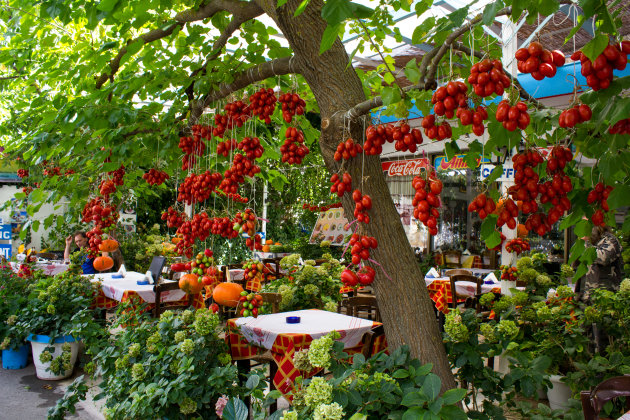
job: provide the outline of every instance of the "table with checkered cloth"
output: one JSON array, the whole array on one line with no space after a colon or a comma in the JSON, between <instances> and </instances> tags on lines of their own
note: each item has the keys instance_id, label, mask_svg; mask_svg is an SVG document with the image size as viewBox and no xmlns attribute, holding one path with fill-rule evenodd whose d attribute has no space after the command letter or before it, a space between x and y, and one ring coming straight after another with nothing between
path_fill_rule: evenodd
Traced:
<instances>
[{"instance_id":1,"label":"table with checkered cloth","mask_svg":"<svg viewBox=\"0 0 630 420\"><path fill-rule=\"evenodd\" d=\"M446 314L449 312L449 308L448 304L452 303L451 284L449 278L435 278L433 279L424 277L429 295L434 302L437 310ZM457 294L469 296L475 296L476 292L476 284L472 282L457 282ZM499 284L482 284L482 293L486 293L490 292L497 293L502 292Z\"/></svg>"},{"instance_id":2,"label":"table with checkered cloth","mask_svg":"<svg viewBox=\"0 0 630 420\"><path fill-rule=\"evenodd\" d=\"M228 331L226 338L233 360L239 360L248 359L263 353L265 349L270 350L273 358L278 367L277 373L273 379L274 386L285 395L293 389L293 383L298 376L310 377L318 371L306 373L298 371L293 364L293 356L295 352L308 347L313 340L321 337L333 331L339 332L347 353L352 354L362 350L361 341L363 334L381 323L331 312L313 309L265 315L257 317L237 318L228 320ZM383 336L378 338L373 350L377 352L386 348L386 342ZM286 324L286 316L299 316L301 320L300 324Z\"/></svg>"},{"instance_id":3,"label":"table with checkered cloth","mask_svg":"<svg viewBox=\"0 0 630 420\"><path fill-rule=\"evenodd\" d=\"M143 273L127 272L125 278L116 279L111 277L116 273L104 273L88 276L92 277L92 281L97 281L101 282L101 288L93 304L94 307L105 309L110 309L115 307L121 303L130 303L135 306L143 304L147 304L145 310L150 310L154 308L155 296L153 289L153 285L138 285L137 281L145 278ZM188 298L183 291L175 290L177 291L166 291L161 296L161 301L167 306L178 306L188 303ZM204 307L204 299L200 292L193 300L193 306L196 308Z\"/></svg>"},{"instance_id":4,"label":"table with checkered cloth","mask_svg":"<svg viewBox=\"0 0 630 420\"><path fill-rule=\"evenodd\" d=\"M61 262L51 262L39 261L34 264L32 268L35 270L42 270L45 275L52 276L64 272L69 268L69 264L65 264ZM18 272L21 264L14 262L10 262L10 265L13 271L16 273Z\"/></svg>"}]
</instances>

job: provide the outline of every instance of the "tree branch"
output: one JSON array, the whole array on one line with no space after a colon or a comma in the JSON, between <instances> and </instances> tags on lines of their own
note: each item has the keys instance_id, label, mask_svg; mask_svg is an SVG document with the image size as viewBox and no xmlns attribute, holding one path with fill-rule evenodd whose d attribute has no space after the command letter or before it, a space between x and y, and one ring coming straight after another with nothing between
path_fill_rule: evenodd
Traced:
<instances>
[{"instance_id":1,"label":"tree branch","mask_svg":"<svg viewBox=\"0 0 630 420\"><path fill-rule=\"evenodd\" d=\"M234 15L232 19L225 29L215 41L211 52L202 66L191 73L190 78L193 79L198 73L205 72L209 63L214 60L220 55L223 48L232 34L245 22L254 18L262 14L263 10L258 7L255 3L249 3L257 7L243 8L243 12ZM190 102L194 100L193 91L195 82L192 81L185 90Z\"/></svg>"},{"instance_id":2,"label":"tree branch","mask_svg":"<svg viewBox=\"0 0 630 420\"><path fill-rule=\"evenodd\" d=\"M249 85L274 76L297 73L294 64L293 57L284 57L275 60L269 61L248 69L235 75L233 82L221 85L217 88L208 93L195 104L192 103L191 120L196 121L201 115L206 107L213 102L226 97L232 93L241 89Z\"/></svg>"},{"instance_id":3,"label":"tree branch","mask_svg":"<svg viewBox=\"0 0 630 420\"><path fill-rule=\"evenodd\" d=\"M196 10L190 9L181 12L174 17L174 22L165 29L155 29L128 41L127 46L140 40L145 44L164 38L172 34L176 28L181 27L190 22L202 20L211 17L217 13L223 11L227 11L236 16L243 15L247 16L257 12L256 16L263 13L261 8L254 3L236 0L211 0ZM121 60L127 52L127 48L125 45L119 52L109 63L111 74L104 73L96 80L96 88L100 89L105 83L109 79L119 70Z\"/></svg>"}]
</instances>

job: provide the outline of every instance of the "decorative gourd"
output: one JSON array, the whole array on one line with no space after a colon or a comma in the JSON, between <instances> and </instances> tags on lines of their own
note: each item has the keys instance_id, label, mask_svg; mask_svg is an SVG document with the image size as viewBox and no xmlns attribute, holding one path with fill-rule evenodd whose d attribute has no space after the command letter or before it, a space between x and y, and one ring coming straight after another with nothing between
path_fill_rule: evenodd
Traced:
<instances>
[{"instance_id":1,"label":"decorative gourd","mask_svg":"<svg viewBox=\"0 0 630 420\"><path fill-rule=\"evenodd\" d=\"M238 303L241 294L244 290L240 284L228 282L224 282L218 284L214 289L213 294L213 298L215 302L221 305L225 306L236 307Z\"/></svg>"},{"instance_id":2,"label":"decorative gourd","mask_svg":"<svg viewBox=\"0 0 630 420\"><path fill-rule=\"evenodd\" d=\"M266 253L270 252L270 246L268 245L264 245L262 248L262 252L266 252Z\"/></svg>"},{"instance_id":3,"label":"decorative gourd","mask_svg":"<svg viewBox=\"0 0 630 420\"><path fill-rule=\"evenodd\" d=\"M114 264L114 262L112 258L108 256L102 256L95 258L95 259L93 263L94 269L98 271L104 271L108 270L112 268Z\"/></svg>"},{"instance_id":4,"label":"decorative gourd","mask_svg":"<svg viewBox=\"0 0 630 420\"><path fill-rule=\"evenodd\" d=\"M203 287L203 283L201 279L197 275L193 274L184 274L179 280L179 288L188 294L192 294L194 295L200 293Z\"/></svg>"},{"instance_id":5,"label":"decorative gourd","mask_svg":"<svg viewBox=\"0 0 630 420\"><path fill-rule=\"evenodd\" d=\"M119 245L117 241L112 239L105 239L107 240L103 240L99 246L99 250L103 252L112 252L118 249Z\"/></svg>"},{"instance_id":6,"label":"decorative gourd","mask_svg":"<svg viewBox=\"0 0 630 420\"><path fill-rule=\"evenodd\" d=\"M517 236L520 238L526 238L529 232L525 226L524 224L518 224L517 229Z\"/></svg>"}]
</instances>

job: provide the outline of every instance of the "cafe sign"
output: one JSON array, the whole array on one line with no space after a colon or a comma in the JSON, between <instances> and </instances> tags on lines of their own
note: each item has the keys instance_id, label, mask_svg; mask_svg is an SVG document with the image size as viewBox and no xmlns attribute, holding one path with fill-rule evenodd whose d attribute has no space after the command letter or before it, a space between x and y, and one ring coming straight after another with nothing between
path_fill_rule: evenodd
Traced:
<instances>
[{"instance_id":1,"label":"cafe sign","mask_svg":"<svg viewBox=\"0 0 630 420\"><path fill-rule=\"evenodd\" d=\"M468 169L468 166L464 160L465 154L454 155L451 159L448 159L447 156L438 156L435 158L434 165L436 171L444 171L461 170ZM477 167L482 163L490 162L489 158L476 158L476 165Z\"/></svg>"},{"instance_id":2,"label":"cafe sign","mask_svg":"<svg viewBox=\"0 0 630 420\"><path fill-rule=\"evenodd\" d=\"M382 162L382 170L387 173L387 175L391 177L396 176L413 176L420 175L423 169L429 168L431 166L429 160L426 158L419 158L417 159L399 161L394 161Z\"/></svg>"}]
</instances>

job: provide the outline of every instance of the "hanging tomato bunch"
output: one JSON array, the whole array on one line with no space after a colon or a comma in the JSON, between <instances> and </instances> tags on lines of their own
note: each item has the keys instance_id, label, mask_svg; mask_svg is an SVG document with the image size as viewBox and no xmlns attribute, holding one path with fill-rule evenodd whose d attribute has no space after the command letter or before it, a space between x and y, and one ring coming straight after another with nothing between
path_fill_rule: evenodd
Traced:
<instances>
[{"instance_id":1,"label":"hanging tomato bunch","mask_svg":"<svg viewBox=\"0 0 630 420\"><path fill-rule=\"evenodd\" d=\"M587 202L595 207L597 209L591 217L593 224L597 226L602 226L606 223L604 221L605 215L609 210L607 200L614 187L605 185L601 182L598 182L593 189L588 193Z\"/></svg>"},{"instance_id":2,"label":"hanging tomato bunch","mask_svg":"<svg viewBox=\"0 0 630 420\"><path fill-rule=\"evenodd\" d=\"M349 138L344 142L340 142L334 154L334 160L339 161L343 159L348 160L351 158L355 157L363 152L362 146L354 142L353 138Z\"/></svg>"},{"instance_id":3,"label":"hanging tomato bunch","mask_svg":"<svg viewBox=\"0 0 630 420\"><path fill-rule=\"evenodd\" d=\"M353 191L352 197L355 204L354 216L359 222L367 224L370 222L370 217L367 213L372 207L372 201L370 195L363 195L360 190L357 189Z\"/></svg>"},{"instance_id":4,"label":"hanging tomato bunch","mask_svg":"<svg viewBox=\"0 0 630 420\"><path fill-rule=\"evenodd\" d=\"M571 59L575 61L580 60L582 65L581 69L581 73L586 79L586 84L595 91L608 88L613 78L613 69L620 70L624 70L628 60L627 55L630 54L630 42L624 41L620 44L609 44L600 55L593 61L580 51L573 52Z\"/></svg>"},{"instance_id":5,"label":"hanging tomato bunch","mask_svg":"<svg viewBox=\"0 0 630 420\"><path fill-rule=\"evenodd\" d=\"M338 197L342 197L345 192L351 191L352 187L352 179L349 173L345 172L341 177L336 173L332 175L330 180L333 184L331 187L331 193L336 193Z\"/></svg>"},{"instance_id":6,"label":"hanging tomato bunch","mask_svg":"<svg viewBox=\"0 0 630 420\"><path fill-rule=\"evenodd\" d=\"M571 128L580 123L582 123L590 120L592 115L592 111L590 107L585 104L576 105L575 106L566 110L562 111L559 117L559 126L563 128Z\"/></svg>"},{"instance_id":7,"label":"hanging tomato bunch","mask_svg":"<svg viewBox=\"0 0 630 420\"><path fill-rule=\"evenodd\" d=\"M491 197L484 194L480 194L469 204L468 209L469 212L478 212L479 219L485 219L489 214L493 213L496 209L496 205L494 201Z\"/></svg>"},{"instance_id":8,"label":"hanging tomato bunch","mask_svg":"<svg viewBox=\"0 0 630 420\"><path fill-rule=\"evenodd\" d=\"M161 185L165 180L169 178L169 176L166 172L158 170L152 168L142 176L149 185Z\"/></svg>"},{"instance_id":9,"label":"hanging tomato bunch","mask_svg":"<svg viewBox=\"0 0 630 420\"><path fill-rule=\"evenodd\" d=\"M412 185L416 192L412 204L415 207L414 212L414 217L422 222L428 228L430 235L437 235L437 221L439 217L440 197L443 188L442 181L436 178L435 172L431 172L426 179L419 176L413 177Z\"/></svg>"},{"instance_id":10,"label":"hanging tomato bunch","mask_svg":"<svg viewBox=\"0 0 630 420\"><path fill-rule=\"evenodd\" d=\"M546 77L553 78L557 71L557 67L562 67L565 63L565 55L559 50L550 51L546 49L539 42L534 41L526 48L521 48L516 51L515 56L517 63L518 70L523 73L530 73L534 79L540 81Z\"/></svg>"},{"instance_id":11,"label":"hanging tomato bunch","mask_svg":"<svg viewBox=\"0 0 630 420\"><path fill-rule=\"evenodd\" d=\"M482 98L489 97L495 94L501 96L504 92L511 84L511 80L504 72L501 61L496 59L494 60L485 59L474 64L471 69L471 73L467 80L471 85L475 94Z\"/></svg>"},{"instance_id":12,"label":"hanging tomato bunch","mask_svg":"<svg viewBox=\"0 0 630 420\"><path fill-rule=\"evenodd\" d=\"M509 101L503 99L499 104L495 116L497 121L501 122L504 128L509 131L513 131L517 128L524 130L529 125L530 121L527 106L524 102L520 101L515 105L511 106Z\"/></svg>"},{"instance_id":13,"label":"hanging tomato bunch","mask_svg":"<svg viewBox=\"0 0 630 420\"><path fill-rule=\"evenodd\" d=\"M304 143L304 135L302 131L294 127L288 127L285 133L285 139L284 143L280 148L282 162L285 162L291 164L301 164L305 156L309 154L310 150Z\"/></svg>"},{"instance_id":14,"label":"hanging tomato bunch","mask_svg":"<svg viewBox=\"0 0 630 420\"><path fill-rule=\"evenodd\" d=\"M500 277L501 280L514 281L518 280L517 279L517 269L518 268L505 265L501 265L500 268L502 272L501 276Z\"/></svg>"},{"instance_id":15,"label":"hanging tomato bunch","mask_svg":"<svg viewBox=\"0 0 630 420\"><path fill-rule=\"evenodd\" d=\"M351 251L352 259L351 257L352 264L356 265L360 264L362 260L369 260L370 256L370 249L375 249L379 246L377 240L373 237L358 234L354 233L351 237L349 243L350 248L351 246Z\"/></svg>"},{"instance_id":16,"label":"hanging tomato bunch","mask_svg":"<svg viewBox=\"0 0 630 420\"><path fill-rule=\"evenodd\" d=\"M285 93L280 95L278 101L282 104L281 107L284 121L290 124L294 115L303 115L306 105L304 100L296 93Z\"/></svg>"}]
</instances>

